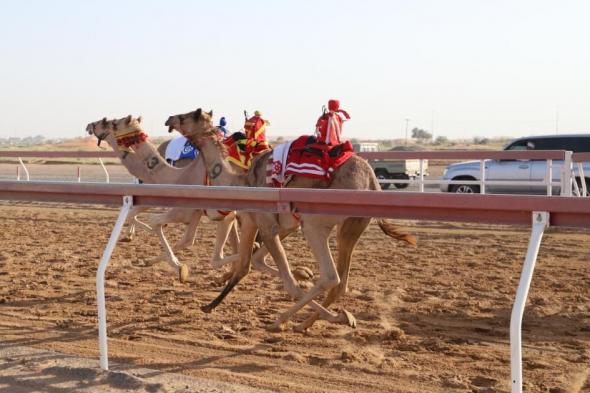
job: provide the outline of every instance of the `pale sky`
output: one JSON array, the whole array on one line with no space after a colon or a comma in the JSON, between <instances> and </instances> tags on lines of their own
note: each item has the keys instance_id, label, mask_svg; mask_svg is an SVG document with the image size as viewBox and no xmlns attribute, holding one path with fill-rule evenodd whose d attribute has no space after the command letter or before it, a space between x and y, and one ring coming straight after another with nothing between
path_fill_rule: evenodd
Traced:
<instances>
[{"instance_id":1,"label":"pale sky","mask_svg":"<svg viewBox=\"0 0 590 393\"><path fill-rule=\"evenodd\" d=\"M166 135L164 123L169 115L202 108L227 116L232 131L243 127L243 110L260 110L272 123L267 133L270 137L311 133L322 106L331 98L338 98L352 118L344 127L344 136L367 138L404 138L407 117L410 129L417 126L451 138L531 135L560 132L590 132L590 1L501 0L311 1L84 1L20 1L2 1L0 11L0 137L42 134L49 137L81 137L87 123L101 118L143 114L145 128L149 135Z\"/></svg>"}]
</instances>

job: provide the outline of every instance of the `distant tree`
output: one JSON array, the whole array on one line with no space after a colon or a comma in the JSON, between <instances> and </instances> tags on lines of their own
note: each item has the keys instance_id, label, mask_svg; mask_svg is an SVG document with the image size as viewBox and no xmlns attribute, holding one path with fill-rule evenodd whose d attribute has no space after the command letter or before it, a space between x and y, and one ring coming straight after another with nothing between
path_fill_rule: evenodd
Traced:
<instances>
[{"instance_id":1,"label":"distant tree","mask_svg":"<svg viewBox=\"0 0 590 393\"><path fill-rule=\"evenodd\" d=\"M447 144L449 143L449 139L445 136L439 136L435 139L434 144L438 145L442 145Z\"/></svg>"},{"instance_id":2,"label":"distant tree","mask_svg":"<svg viewBox=\"0 0 590 393\"><path fill-rule=\"evenodd\" d=\"M413 128L412 131L412 138L417 140L423 142L430 140L432 138L432 134L425 130L418 128Z\"/></svg>"}]
</instances>

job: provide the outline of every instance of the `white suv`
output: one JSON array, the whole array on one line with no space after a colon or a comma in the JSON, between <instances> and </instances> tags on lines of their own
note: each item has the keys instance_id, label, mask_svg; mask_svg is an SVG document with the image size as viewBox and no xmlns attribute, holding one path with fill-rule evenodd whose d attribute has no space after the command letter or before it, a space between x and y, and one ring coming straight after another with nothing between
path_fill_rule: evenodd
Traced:
<instances>
[{"instance_id":1,"label":"white suv","mask_svg":"<svg viewBox=\"0 0 590 393\"><path fill-rule=\"evenodd\" d=\"M542 181L546 176L546 160L485 160L485 180L508 181ZM515 139L505 146L504 150L564 150L576 152L590 152L590 134L537 136ZM480 161L469 161L449 165L443 175L442 180L479 180L480 174ZM486 192L493 193L511 193L546 194L546 186L541 184L537 185L486 185ZM441 184L441 191L445 192L468 193L479 193L481 188L477 185L467 184ZM559 181L561 177L561 167L564 161L558 160L553 160L553 181ZM590 190L590 162L583 162L584 180ZM582 181L576 168L574 174L579 185ZM555 196L560 193L560 188L554 186L552 190Z\"/></svg>"}]
</instances>

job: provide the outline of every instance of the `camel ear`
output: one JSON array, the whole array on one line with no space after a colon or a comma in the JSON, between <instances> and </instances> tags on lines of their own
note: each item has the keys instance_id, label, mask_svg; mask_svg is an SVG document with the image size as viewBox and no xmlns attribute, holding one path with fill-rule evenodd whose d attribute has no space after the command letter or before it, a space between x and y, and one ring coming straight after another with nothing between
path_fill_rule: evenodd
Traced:
<instances>
[{"instance_id":1,"label":"camel ear","mask_svg":"<svg viewBox=\"0 0 590 393\"><path fill-rule=\"evenodd\" d=\"M105 116L102 120L102 126L106 128L107 124L107 119Z\"/></svg>"},{"instance_id":2,"label":"camel ear","mask_svg":"<svg viewBox=\"0 0 590 393\"><path fill-rule=\"evenodd\" d=\"M139 116L137 119L138 123L141 123L142 119L142 116Z\"/></svg>"},{"instance_id":3,"label":"camel ear","mask_svg":"<svg viewBox=\"0 0 590 393\"><path fill-rule=\"evenodd\" d=\"M128 115L128 117L126 119L126 124L130 124L130 123L132 119L132 115Z\"/></svg>"},{"instance_id":4,"label":"camel ear","mask_svg":"<svg viewBox=\"0 0 590 393\"><path fill-rule=\"evenodd\" d=\"M208 114L211 118L213 115L213 110L210 110L208 113Z\"/></svg>"},{"instance_id":5,"label":"camel ear","mask_svg":"<svg viewBox=\"0 0 590 393\"><path fill-rule=\"evenodd\" d=\"M193 116L195 120L197 120L201 117L202 111L201 107L200 109L199 107L195 112Z\"/></svg>"}]
</instances>

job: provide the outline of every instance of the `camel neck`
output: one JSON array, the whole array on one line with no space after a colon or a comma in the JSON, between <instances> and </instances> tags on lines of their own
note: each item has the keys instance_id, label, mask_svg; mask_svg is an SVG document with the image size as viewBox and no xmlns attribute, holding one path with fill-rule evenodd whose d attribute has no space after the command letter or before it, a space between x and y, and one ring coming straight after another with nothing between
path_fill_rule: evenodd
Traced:
<instances>
[{"instance_id":1,"label":"camel neck","mask_svg":"<svg viewBox=\"0 0 590 393\"><path fill-rule=\"evenodd\" d=\"M201 137L197 138L189 137L187 138L199 149L207 170L207 175L211 185L228 186L242 186L246 185L246 178L243 174L238 174L227 161L221 144L216 138L218 132L214 130L209 138Z\"/></svg>"},{"instance_id":2,"label":"camel neck","mask_svg":"<svg viewBox=\"0 0 590 393\"><path fill-rule=\"evenodd\" d=\"M109 134L105 139L116 153L119 155L121 162L132 175L147 183L177 183L177 179L184 173L184 169L175 168L167 164L164 159L153 145L147 141L132 145L132 152L122 150L113 135Z\"/></svg>"}]
</instances>

